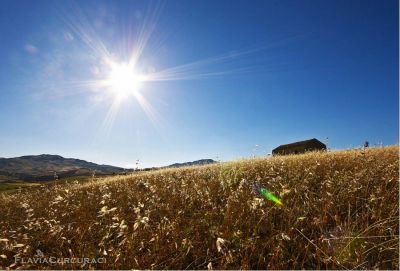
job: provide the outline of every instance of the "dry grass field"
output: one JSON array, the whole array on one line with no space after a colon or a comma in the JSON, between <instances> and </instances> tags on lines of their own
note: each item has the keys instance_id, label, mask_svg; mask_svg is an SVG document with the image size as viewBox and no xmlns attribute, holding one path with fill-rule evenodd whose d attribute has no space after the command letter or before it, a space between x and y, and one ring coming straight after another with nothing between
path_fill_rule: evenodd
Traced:
<instances>
[{"instance_id":1,"label":"dry grass field","mask_svg":"<svg viewBox=\"0 0 400 271\"><path fill-rule=\"evenodd\" d=\"M247 269L399 269L399 146L390 147L285 156L247 160L204 166L161 170L120 177L111 177L84 183L73 182L28 189L13 193L0 193L0 268L45 269ZM72 258L105 258L101 263L60 263L53 265L49 263L15 262L15 256L24 259L41 257ZM271 202L256 196L248 185L251 181L258 181L282 199L284 206L280 208Z\"/></svg>"}]
</instances>

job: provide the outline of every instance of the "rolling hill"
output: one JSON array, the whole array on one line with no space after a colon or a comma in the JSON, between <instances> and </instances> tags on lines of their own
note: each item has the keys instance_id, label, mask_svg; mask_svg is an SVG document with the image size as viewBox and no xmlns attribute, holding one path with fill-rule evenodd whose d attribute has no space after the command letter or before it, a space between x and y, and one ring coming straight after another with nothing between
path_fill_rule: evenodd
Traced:
<instances>
[{"instance_id":1,"label":"rolling hill","mask_svg":"<svg viewBox=\"0 0 400 271\"><path fill-rule=\"evenodd\" d=\"M55 171L59 178L74 176L89 176L94 172L98 175L109 175L117 173L122 173L126 169L108 165L100 165L82 160L71 158L67 158L57 155L41 154L43 155L32 155L13 158L0 158L0 179L7 180L45 181L54 179L54 175Z\"/></svg>"}]
</instances>

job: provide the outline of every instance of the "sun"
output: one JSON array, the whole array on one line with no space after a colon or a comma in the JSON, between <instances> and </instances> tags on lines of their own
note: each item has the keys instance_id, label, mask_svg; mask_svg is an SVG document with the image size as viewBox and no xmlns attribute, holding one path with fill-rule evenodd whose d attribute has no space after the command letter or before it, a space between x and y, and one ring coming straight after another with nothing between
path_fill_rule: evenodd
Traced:
<instances>
[{"instance_id":1,"label":"sun","mask_svg":"<svg viewBox=\"0 0 400 271\"><path fill-rule=\"evenodd\" d=\"M120 99L122 98L126 98L130 96L135 94L140 88L142 84L143 80L142 76L135 70L133 65L122 63L117 64L115 62L111 67L109 77L107 81L107 84L116 97Z\"/></svg>"}]
</instances>

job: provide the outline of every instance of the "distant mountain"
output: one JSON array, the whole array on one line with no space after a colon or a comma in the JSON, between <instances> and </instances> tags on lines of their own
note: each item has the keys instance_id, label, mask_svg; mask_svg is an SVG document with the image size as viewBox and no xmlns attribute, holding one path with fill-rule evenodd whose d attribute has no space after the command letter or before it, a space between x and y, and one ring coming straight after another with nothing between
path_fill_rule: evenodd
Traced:
<instances>
[{"instance_id":1,"label":"distant mountain","mask_svg":"<svg viewBox=\"0 0 400 271\"><path fill-rule=\"evenodd\" d=\"M203 165L216 163L217 162L212 159L200 159L202 160L198 160L191 162L179 163L175 163L166 167L170 168L181 167L190 166Z\"/></svg>"},{"instance_id":2,"label":"distant mountain","mask_svg":"<svg viewBox=\"0 0 400 271\"><path fill-rule=\"evenodd\" d=\"M193 162L175 163L168 166L158 167L152 167L139 169L138 171L150 171L162 169L173 168L183 167L192 166L205 165L210 164L217 163L217 162L211 159L200 159L202 160L191 161ZM137 170L130 169L129 168L128 173L132 173L136 171Z\"/></svg>"},{"instance_id":3,"label":"distant mountain","mask_svg":"<svg viewBox=\"0 0 400 271\"><path fill-rule=\"evenodd\" d=\"M0 158L0 180L5 179L10 180L15 179L31 181L40 181L53 180L55 172L59 178L74 176L90 176L95 171L95 175L108 175L116 173L121 173L125 171L123 168L106 165L100 165L82 160L79 159L67 158L57 155L41 154L43 155L36 155L24 156L13 158Z\"/></svg>"}]
</instances>

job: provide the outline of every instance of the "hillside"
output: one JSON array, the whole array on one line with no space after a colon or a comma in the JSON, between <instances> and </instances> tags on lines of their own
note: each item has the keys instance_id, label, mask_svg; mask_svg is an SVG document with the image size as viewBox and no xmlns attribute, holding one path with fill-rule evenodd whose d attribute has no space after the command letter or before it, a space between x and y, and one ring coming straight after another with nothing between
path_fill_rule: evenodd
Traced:
<instances>
[{"instance_id":1,"label":"hillside","mask_svg":"<svg viewBox=\"0 0 400 271\"><path fill-rule=\"evenodd\" d=\"M104 175L124 172L123 168L106 165L100 165L82 160L79 159L67 158L57 155L41 154L43 155L34 155L11 158L0 158L0 179L16 179L30 181L53 180L55 171L59 177L82 176L90 176L95 171L97 175Z\"/></svg>"},{"instance_id":2,"label":"hillside","mask_svg":"<svg viewBox=\"0 0 400 271\"><path fill-rule=\"evenodd\" d=\"M318 153L255 159L201 166L145 172L127 176L108 177L96 182L74 183L50 185L10 194L0 193L0 268L51 269L212 269L399 269L399 161L398 146L384 148ZM101 263L72 264L68 263L54 265L14 262L15 255L21 258L73 257L105 258ZM254 194L249 184L253 181L257 181L281 198L284 206L280 207Z\"/></svg>"},{"instance_id":3,"label":"hillside","mask_svg":"<svg viewBox=\"0 0 400 271\"><path fill-rule=\"evenodd\" d=\"M191 161L193 162L176 163L172 164L166 167L169 168L176 168L181 167L194 166L205 165L217 163L217 162L212 159L199 159L201 160Z\"/></svg>"}]
</instances>

